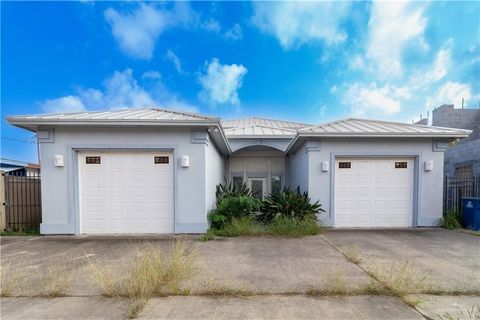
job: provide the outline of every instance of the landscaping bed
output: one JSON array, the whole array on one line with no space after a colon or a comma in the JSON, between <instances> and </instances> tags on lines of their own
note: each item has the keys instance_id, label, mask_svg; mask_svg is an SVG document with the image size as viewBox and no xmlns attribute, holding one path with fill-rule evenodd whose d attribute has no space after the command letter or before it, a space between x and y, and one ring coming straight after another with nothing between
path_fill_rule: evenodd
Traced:
<instances>
[{"instance_id":1,"label":"landscaping bed","mask_svg":"<svg viewBox=\"0 0 480 320\"><path fill-rule=\"evenodd\" d=\"M253 196L245 184L237 185L230 183L225 183L217 186L216 195L216 208L209 213L209 219L211 226L207 233L199 240L206 241L211 240L216 236L228 237L268 235L273 236L298 237L308 235L315 235L320 233L322 228L318 220L318 214L324 212L319 202L312 202L307 192L300 192L299 188L292 190L286 188L279 192L270 194L266 199L261 200Z\"/></svg>"}]
</instances>

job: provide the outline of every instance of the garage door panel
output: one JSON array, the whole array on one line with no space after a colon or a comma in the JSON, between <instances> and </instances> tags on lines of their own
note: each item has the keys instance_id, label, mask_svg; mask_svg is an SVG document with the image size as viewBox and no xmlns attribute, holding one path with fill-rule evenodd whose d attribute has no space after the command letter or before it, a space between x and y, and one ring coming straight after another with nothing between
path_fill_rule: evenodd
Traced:
<instances>
[{"instance_id":1,"label":"garage door panel","mask_svg":"<svg viewBox=\"0 0 480 320\"><path fill-rule=\"evenodd\" d=\"M87 152L79 154L80 199L81 233L173 233L173 168L170 154L142 152L123 153L119 152ZM86 164L86 155L100 157L102 164ZM169 157L169 164L154 164L156 156Z\"/></svg>"},{"instance_id":2,"label":"garage door panel","mask_svg":"<svg viewBox=\"0 0 480 320\"><path fill-rule=\"evenodd\" d=\"M407 227L412 225L413 199L413 159L384 159L367 158L363 159L337 159L335 168L335 226L340 227ZM351 162L351 168L339 168L339 162ZM396 162L407 162L407 168L399 168Z\"/></svg>"}]
</instances>

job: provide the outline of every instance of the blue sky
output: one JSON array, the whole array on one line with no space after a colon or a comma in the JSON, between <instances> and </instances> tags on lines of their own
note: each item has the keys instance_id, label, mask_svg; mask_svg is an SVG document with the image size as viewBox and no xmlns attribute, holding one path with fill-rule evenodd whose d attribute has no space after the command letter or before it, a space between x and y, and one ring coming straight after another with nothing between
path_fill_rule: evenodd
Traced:
<instances>
[{"instance_id":1,"label":"blue sky","mask_svg":"<svg viewBox=\"0 0 480 320\"><path fill-rule=\"evenodd\" d=\"M36 162L36 148L32 133L9 126L3 118L8 115L156 106L216 115L226 119L253 116L259 116L314 123L350 116L409 121L444 103L453 103L459 108L464 97L466 107L478 107L480 102L480 2L470 2L259 2L1 2L1 65L2 157Z\"/></svg>"}]
</instances>

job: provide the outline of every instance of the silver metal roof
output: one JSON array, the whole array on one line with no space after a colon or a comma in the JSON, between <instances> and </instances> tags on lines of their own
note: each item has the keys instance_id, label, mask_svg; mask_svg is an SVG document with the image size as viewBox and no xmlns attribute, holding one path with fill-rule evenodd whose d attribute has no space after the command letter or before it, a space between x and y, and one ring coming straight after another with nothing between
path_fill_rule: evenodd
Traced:
<instances>
[{"instance_id":1,"label":"silver metal roof","mask_svg":"<svg viewBox=\"0 0 480 320\"><path fill-rule=\"evenodd\" d=\"M33 115L11 116L7 118L9 122L56 122L73 122L77 121L79 122L86 121L90 122L103 121L153 121L157 122L162 121L183 121L187 122L196 121L219 121L219 118L213 117L209 117L193 113L181 112L156 108L146 108L142 109L123 109L100 111L91 111L68 113L43 114Z\"/></svg>"},{"instance_id":2,"label":"silver metal roof","mask_svg":"<svg viewBox=\"0 0 480 320\"><path fill-rule=\"evenodd\" d=\"M287 138L295 136L298 129L309 126L309 124L299 123L279 120L259 118L247 118L243 119L239 119L222 121L222 126L227 137L231 138L254 137L258 136L265 137L272 137Z\"/></svg>"},{"instance_id":3,"label":"silver metal roof","mask_svg":"<svg viewBox=\"0 0 480 320\"><path fill-rule=\"evenodd\" d=\"M366 136L387 137L452 137L466 137L472 132L469 130L457 129L404 123L398 122L350 118L340 120L314 126L302 128L298 130L298 134L304 136L335 136L362 137Z\"/></svg>"}]
</instances>

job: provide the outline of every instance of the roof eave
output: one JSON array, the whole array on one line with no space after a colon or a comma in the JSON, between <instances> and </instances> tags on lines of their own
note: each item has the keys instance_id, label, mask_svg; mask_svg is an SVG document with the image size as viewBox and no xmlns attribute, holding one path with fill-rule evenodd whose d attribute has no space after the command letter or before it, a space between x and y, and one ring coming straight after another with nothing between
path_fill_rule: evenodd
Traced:
<instances>
[{"instance_id":1,"label":"roof eave","mask_svg":"<svg viewBox=\"0 0 480 320\"><path fill-rule=\"evenodd\" d=\"M394 137L403 138L464 138L469 136L471 132L469 133L463 133L457 132L459 133L407 133L403 134L397 133L392 134L384 133L371 133L373 134L359 133L355 134L349 133L300 133L298 135L302 137L361 137L396 138Z\"/></svg>"},{"instance_id":2,"label":"roof eave","mask_svg":"<svg viewBox=\"0 0 480 320\"><path fill-rule=\"evenodd\" d=\"M225 136L229 139L291 139L296 136L294 135L227 135Z\"/></svg>"}]
</instances>

